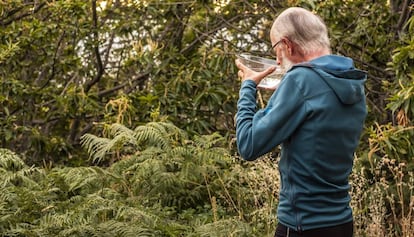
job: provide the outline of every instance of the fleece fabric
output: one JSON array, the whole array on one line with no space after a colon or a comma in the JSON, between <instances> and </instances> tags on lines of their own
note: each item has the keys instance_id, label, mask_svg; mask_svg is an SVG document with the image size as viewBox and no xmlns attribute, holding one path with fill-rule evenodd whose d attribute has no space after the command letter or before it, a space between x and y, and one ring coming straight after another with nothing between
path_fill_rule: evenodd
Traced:
<instances>
[{"instance_id":1,"label":"fleece fabric","mask_svg":"<svg viewBox=\"0 0 414 237\"><path fill-rule=\"evenodd\" d=\"M242 82L237 106L236 125L237 146L240 155L246 160L254 160L281 145L281 154L279 164L279 170L281 178L281 186L278 209L278 221L289 228L300 231L337 225L352 221L352 211L349 205L350 197L348 192L350 187L348 180L353 164L354 153L359 142L367 112L365 99L364 84L366 80L366 73L355 68L352 59L336 55L327 55L292 67L285 75L278 87L269 99L266 108L258 110L256 100L257 87L254 81L246 80Z\"/></svg>"}]
</instances>

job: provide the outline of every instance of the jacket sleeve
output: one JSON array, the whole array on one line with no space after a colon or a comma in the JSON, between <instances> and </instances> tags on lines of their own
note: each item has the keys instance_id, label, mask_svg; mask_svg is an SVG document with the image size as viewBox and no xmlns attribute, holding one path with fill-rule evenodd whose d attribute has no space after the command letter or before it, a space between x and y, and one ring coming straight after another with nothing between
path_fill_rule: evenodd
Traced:
<instances>
[{"instance_id":1,"label":"jacket sleeve","mask_svg":"<svg viewBox=\"0 0 414 237\"><path fill-rule=\"evenodd\" d=\"M256 159L260 156L271 151L275 147L283 142L293 134L296 129L306 118L307 110L305 101L301 92L297 85L295 80L286 75L278 88L271 97L266 108L256 111L256 84L251 80L247 80L243 81L239 94L239 98L237 106L238 110L236 117L236 134L238 150L243 159L251 161Z\"/></svg>"}]
</instances>

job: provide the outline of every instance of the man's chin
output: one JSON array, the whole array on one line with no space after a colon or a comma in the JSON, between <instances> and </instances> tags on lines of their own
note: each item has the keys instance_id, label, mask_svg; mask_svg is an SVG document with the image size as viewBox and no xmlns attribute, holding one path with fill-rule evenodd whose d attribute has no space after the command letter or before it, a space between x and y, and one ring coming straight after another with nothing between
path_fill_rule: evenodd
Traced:
<instances>
[{"instance_id":1,"label":"man's chin","mask_svg":"<svg viewBox=\"0 0 414 237\"><path fill-rule=\"evenodd\" d=\"M284 61L284 62L282 66L284 73L285 73L290 70L293 66L294 65L291 61L285 60Z\"/></svg>"}]
</instances>

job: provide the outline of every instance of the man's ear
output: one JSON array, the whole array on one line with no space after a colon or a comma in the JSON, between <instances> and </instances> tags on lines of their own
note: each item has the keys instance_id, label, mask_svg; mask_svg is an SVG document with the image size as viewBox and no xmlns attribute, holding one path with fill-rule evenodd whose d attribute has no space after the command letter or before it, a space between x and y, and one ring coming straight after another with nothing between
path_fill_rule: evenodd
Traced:
<instances>
[{"instance_id":1,"label":"man's ear","mask_svg":"<svg viewBox=\"0 0 414 237\"><path fill-rule=\"evenodd\" d=\"M282 38L283 45L284 45L288 55L291 56L292 56L293 50L294 50L292 42L288 39L286 38Z\"/></svg>"},{"instance_id":2,"label":"man's ear","mask_svg":"<svg viewBox=\"0 0 414 237\"><path fill-rule=\"evenodd\" d=\"M294 56L303 57L304 55L304 54L301 48L295 43L288 39L284 39L284 44L286 47L287 52L289 56Z\"/></svg>"}]
</instances>

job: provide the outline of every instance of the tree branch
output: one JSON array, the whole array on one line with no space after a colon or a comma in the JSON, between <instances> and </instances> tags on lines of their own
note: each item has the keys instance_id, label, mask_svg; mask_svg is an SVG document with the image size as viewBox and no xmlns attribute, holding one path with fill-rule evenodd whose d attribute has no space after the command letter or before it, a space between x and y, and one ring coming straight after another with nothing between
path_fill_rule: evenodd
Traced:
<instances>
[{"instance_id":1,"label":"tree branch","mask_svg":"<svg viewBox=\"0 0 414 237\"><path fill-rule=\"evenodd\" d=\"M3 26L7 26L11 24L12 22L20 20L26 17L36 13L44 6L46 5L46 3L42 3L33 8L35 9L33 9L31 12L26 12L19 15L6 21L0 21L0 25ZM22 9L24 7L19 7L21 8L18 8L9 12L5 18L1 19L2 20L13 15Z\"/></svg>"},{"instance_id":2,"label":"tree branch","mask_svg":"<svg viewBox=\"0 0 414 237\"><path fill-rule=\"evenodd\" d=\"M356 58L353 58L353 60L358 62L362 64L367 67L379 72L381 72L384 76L388 77L392 77L394 75L389 72L385 70L385 64L384 67L380 67L363 61ZM346 43L349 45L361 51L363 49L358 46L350 43ZM344 55L346 55L346 52L343 50L339 49L339 52Z\"/></svg>"},{"instance_id":3,"label":"tree branch","mask_svg":"<svg viewBox=\"0 0 414 237\"><path fill-rule=\"evenodd\" d=\"M398 35L402 30L406 21L408 20L409 14L408 15L409 9L409 0L404 0L403 5L402 3L402 8L400 17L398 22L396 26L396 31Z\"/></svg>"},{"instance_id":4,"label":"tree branch","mask_svg":"<svg viewBox=\"0 0 414 237\"><path fill-rule=\"evenodd\" d=\"M119 90L123 88L131 83L131 81L130 81L128 81L121 84L107 90L102 91L98 93L98 97L101 98L107 96L107 95ZM144 79L149 75L149 69L146 70L146 71L140 74L134 79L132 81L132 83L133 82Z\"/></svg>"},{"instance_id":5,"label":"tree branch","mask_svg":"<svg viewBox=\"0 0 414 237\"><path fill-rule=\"evenodd\" d=\"M202 32L198 32L202 35L199 36L194 40L186 47L180 51L180 53L185 54L189 52L195 47L198 42L204 42L206 38L223 28L223 25L232 26L230 27L235 28L234 26L229 23L232 22L240 20L241 16L242 15L238 15L229 20L221 19L221 21L217 23L215 27L211 30L206 33Z\"/></svg>"},{"instance_id":6,"label":"tree branch","mask_svg":"<svg viewBox=\"0 0 414 237\"><path fill-rule=\"evenodd\" d=\"M60 36L54 54L51 67L51 72L48 78L44 84L44 85L39 88L39 90L41 90L45 88L48 84L55 76L56 70L56 66L57 58L60 57L60 49L64 38L66 33L64 30L63 32Z\"/></svg>"},{"instance_id":7,"label":"tree branch","mask_svg":"<svg viewBox=\"0 0 414 237\"><path fill-rule=\"evenodd\" d=\"M101 56L99 50L99 41L98 24L98 20L96 8L96 0L92 0L92 15L93 25L94 29L93 34L95 42L94 52L95 54L97 66L97 73L95 77L85 85L85 90L84 88L85 93L89 92L89 91L95 84L99 82L102 77L104 73L104 68L102 62Z\"/></svg>"}]
</instances>

